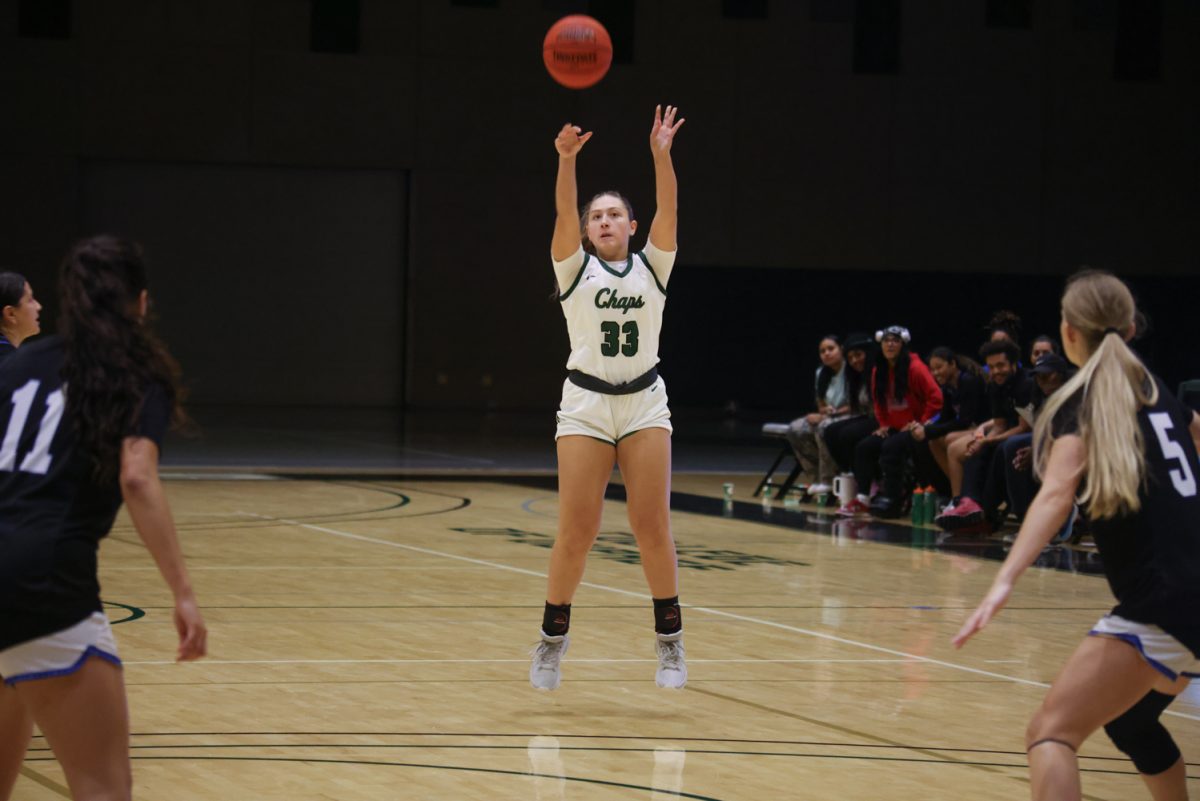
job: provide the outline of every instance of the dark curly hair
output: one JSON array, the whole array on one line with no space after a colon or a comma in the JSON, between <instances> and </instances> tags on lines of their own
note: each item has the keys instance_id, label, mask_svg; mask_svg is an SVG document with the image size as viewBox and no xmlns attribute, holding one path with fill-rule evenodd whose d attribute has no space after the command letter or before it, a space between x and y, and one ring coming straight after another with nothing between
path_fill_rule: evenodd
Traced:
<instances>
[{"instance_id":1,"label":"dark curly hair","mask_svg":"<svg viewBox=\"0 0 1200 801\"><path fill-rule=\"evenodd\" d=\"M118 470L122 440L132 432L149 390L157 384L166 394L176 426L187 421L181 407L180 371L177 364L140 313L140 296L148 286L142 250L136 243L108 235L82 240L69 251L61 265L59 280L60 306L59 330L63 338L65 352L62 376L67 386L67 415L76 430L81 447L91 464L94 479L101 482L113 480Z\"/></svg>"}]
</instances>

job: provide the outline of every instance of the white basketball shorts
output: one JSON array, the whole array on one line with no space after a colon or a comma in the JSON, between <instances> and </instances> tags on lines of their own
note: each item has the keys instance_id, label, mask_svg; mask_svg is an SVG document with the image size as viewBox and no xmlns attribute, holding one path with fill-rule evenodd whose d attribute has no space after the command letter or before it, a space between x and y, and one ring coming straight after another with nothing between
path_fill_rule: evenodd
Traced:
<instances>
[{"instance_id":1,"label":"white basketball shorts","mask_svg":"<svg viewBox=\"0 0 1200 801\"><path fill-rule=\"evenodd\" d=\"M66 629L0 651L0 677L10 686L19 682L67 675L79 670L89 657L98 656L120 667L121 663L108 619L103 613L94 612L89 617Z\"/></svg>"},{"instance_id":2,"label":"white basketball shorts","mask_svg":"<svg viewBox=\"0 0 1200 801\"><path fill-rule=\"evenodd\" d=\"M664 379L660 377L649 388L627 395L608 395L579 387L568 380L564 381L562 399L557 418L556 440L561 437L571 435L589 436L615 445L620 440L638 431L650 428L661 428L672 431Z\"/></svg>"}]
</instances>

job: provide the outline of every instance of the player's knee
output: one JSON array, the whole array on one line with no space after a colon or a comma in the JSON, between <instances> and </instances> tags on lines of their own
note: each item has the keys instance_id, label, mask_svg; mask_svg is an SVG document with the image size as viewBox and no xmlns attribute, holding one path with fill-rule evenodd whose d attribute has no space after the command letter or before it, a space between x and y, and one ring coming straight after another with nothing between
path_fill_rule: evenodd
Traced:
<instances>
[{"instance_id":1,"label":"player's knee","mask_svg":"<svg viewBox=\"0 0 1200 801\"><path fill-rule=\"evenodd\" d=\"M1151 691L1136 704L1104 727L1107 734L1117 748L1128 756L1141 774L1156 775L1169 769L1180 759L1181 752L1169 733L1158 719L1174 697Z\"/></svg>"},{"instance_id":2,"label":"player's knee","mask_svg":"<svg viewBox=\"0 0 1200 801\"><path fill-rule=\"evenodd\" d=\"M1076 751L1083 738L1069 728L1061 718L1043 705L1034 715L1027 726L1025 734L1025 746L1027 751L1035 747L1039 747L1047 743L1056 743Z\"/></svg>"},{"instance_id":3,"label":"player's knee","mask_svg":"<svg viewBox=\"0 0 1200 801\"><path fill-rule=\"evenodd\" d=\"M648 515L642 518L635 518L631 516L630 522L640 550L663 550L673 548L673 539L670 531L669 518L657 515Z\"/></svg>"},{"instance_id":4,"label":"player's knee","mask_svg":"<svg viewBox=\"0 0 1200 801\"><path fill-rule=\"evenodd\" d=\"M590 532L583 532L561 531L555 540L554 549L569 559L583 559L588 554L596 538L596 533Z\"/></svg>"}]
</instances>

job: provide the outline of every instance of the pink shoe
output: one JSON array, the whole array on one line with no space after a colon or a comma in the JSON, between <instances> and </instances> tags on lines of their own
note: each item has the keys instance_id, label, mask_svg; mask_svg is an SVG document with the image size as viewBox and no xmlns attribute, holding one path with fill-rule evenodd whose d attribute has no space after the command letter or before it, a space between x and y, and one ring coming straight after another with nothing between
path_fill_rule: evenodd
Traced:
<instances>
[{"instance_id":1,"label":"pink shoe","mask_svg":"<svg viewBox=\"0 0 1200 801\"><path fill-rule=\"evenodd\" d=\"M969 497L963 496L954 500L952 504L936 517L934 522L945 530L957 530L977 525L983 521L984 513L978 503Z\"/></svg>"},{"instance_id":2,"label":"pink shoe","mask_svg":"<svg viewBox=\"0 0 1200 801\"><path fill-rule=\"evenodd\" d=\"M855 498L848 503L837 510L837 514L842 517L869 517L869 507L859 499Z\"/></svg>"}]
</instances>

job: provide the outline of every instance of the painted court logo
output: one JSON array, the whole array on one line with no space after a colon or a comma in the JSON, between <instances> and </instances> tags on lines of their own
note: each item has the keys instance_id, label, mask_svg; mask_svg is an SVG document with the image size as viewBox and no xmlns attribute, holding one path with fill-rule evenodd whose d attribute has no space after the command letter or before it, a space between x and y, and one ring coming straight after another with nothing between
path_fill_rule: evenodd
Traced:
<instances>
[{"instance_id":1,"label":"painted court logo","mask_svg":"<svg viewBox=\"0 0 1200 801\"><path fill-rule=\"evenodd\" d=\"M752 565L789 565L807 567L810 563L794 560L789 560L726 549L713 548L703 545L686 545L677 542L678 568L705 571L717 570L726 571ZM637 565L642 563L634 536L626 532L607 531L599 534L591 552L601 558L626 564ZM511 541L548 549L553 548L554 535L512 528L455 528L450 530L473 535L487 535L504 537Z\"/></svg>"}]
</instances>

